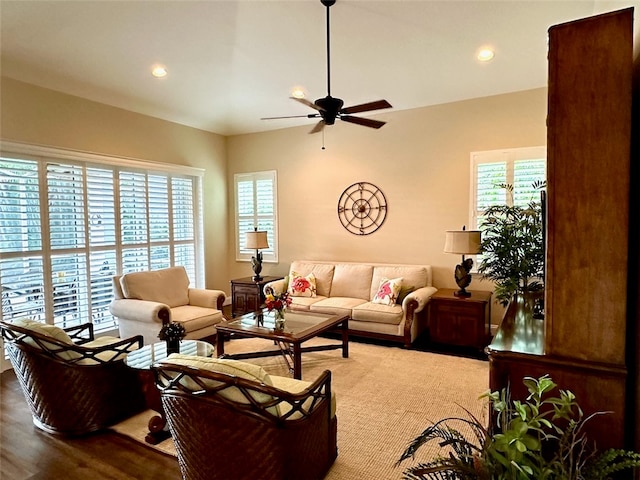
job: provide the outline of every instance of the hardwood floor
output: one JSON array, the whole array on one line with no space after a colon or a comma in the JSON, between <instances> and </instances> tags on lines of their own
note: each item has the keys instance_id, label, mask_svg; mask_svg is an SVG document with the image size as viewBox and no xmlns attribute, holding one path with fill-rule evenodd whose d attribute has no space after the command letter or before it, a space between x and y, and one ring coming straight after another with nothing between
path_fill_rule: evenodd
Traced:
<instances>
[{"instance_id":1,"label":"hardwood floor","mask_svg":"<svg viewBox=\"0 0 640 480\"><path fill-rule=\"evenodd\" d=\"M0 480L103 480L135 479L174 480L181 478L177 459L163 454L127 438L111 432L98 433L82 438L65 438L43 432L33 425L31 415L19 384L12 369L2 373L0 377Z\"/></svg>"}]
</instances>

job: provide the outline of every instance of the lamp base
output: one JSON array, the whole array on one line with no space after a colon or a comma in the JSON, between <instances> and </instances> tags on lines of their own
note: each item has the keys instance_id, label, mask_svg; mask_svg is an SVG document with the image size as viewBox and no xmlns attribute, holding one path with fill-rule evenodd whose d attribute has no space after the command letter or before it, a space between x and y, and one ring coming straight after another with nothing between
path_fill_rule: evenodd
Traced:
<instances>
[{"instance_id":1,"label":"lamp base","mask_svg":"<svg viewBox=\"0 0 640 480\"><path fill-rule=\"evenodd\" d=\"M470 293L463 288L459 290L454 292L454 294L456 297L460 297L465 298L471 297L471 293Z\"/></svg>"},{"instance_id":2,"label":"lamp base","mask_svg":"<svg viewBox=\"0 0 640 480\"><path fill-rule=\"evenodd\" d=\"M258 282L263 280L263 277L258 275L256 275L252 277L252 279L254 282Z\"/></svg>"}]
</instances>

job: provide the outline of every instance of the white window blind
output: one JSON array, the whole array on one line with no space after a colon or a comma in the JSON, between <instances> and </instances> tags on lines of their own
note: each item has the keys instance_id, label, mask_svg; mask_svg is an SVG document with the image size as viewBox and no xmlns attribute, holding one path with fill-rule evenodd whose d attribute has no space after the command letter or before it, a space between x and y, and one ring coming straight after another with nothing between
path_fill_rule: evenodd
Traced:
<instances>
[{"instance_id":1,"label":"white window blind","mask_svg":"<svg viewBox=\"0 0 640 480\"><path fill-rule=\"evenodd\" d=\"M21 317L30 317L62 326L71 326L93 320L97 332L116 328L115 319L108 313L108 306L113 297L112 276L133 271L158 269L174 265L184 265L193 286L204 286L203 249L202 241L201 174L186 174L176 171L158 172L156 163L153 171L144 171L144 161L130 167L131 160L122 160L122 165L110 157L103 166L92 156L46 148L47 155L3 152L0 158L0 279L2 286L2 310L0 318L8 320Z\"/></svg>"},{"instance_id":2,"label":"white window blind","mask_svg":"<svg viewBox=\"0 0 640 480\"><path fill-rule=\"evenodd\" d=\"M262 250L263 261L278 262L277 237L277 187L275 171L259 172L234 175L236 215L236 260L249 260L255 254L255 250L247 249L245 235L247 231L252 231L256 228L267 232L269 248Z\"/></svg>"},{"instance_id":3,"label":"white window blind","mask_svg":"<svg viewBox=\"0 0 640 480\"><path fill-rule=\"evenodd\" d=\"M536 181L546 181L546 147L529 147L523 148L476 152L471 153L471 213L470 225L471 229L478 229L482 222L482 216L484 211L491 206L503 204L525 206L534 200L539 201L540 191L532 187ZM501 183L513 185L513 199L504 188L500 187Z\"/></svg>"}]
</instances>

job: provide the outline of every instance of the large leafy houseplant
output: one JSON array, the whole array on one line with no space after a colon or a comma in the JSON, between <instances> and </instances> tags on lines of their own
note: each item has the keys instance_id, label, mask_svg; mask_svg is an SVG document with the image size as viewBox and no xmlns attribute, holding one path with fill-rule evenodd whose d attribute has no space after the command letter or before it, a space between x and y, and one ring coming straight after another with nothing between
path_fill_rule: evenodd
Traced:
<instances>
[{"instance_id":1,"label":"large leafy houseplant","mask_svg":"<svg viewBox=\"0 0 640 480\"><path fill-rule=\"evenodd\" d=\"M536 379L527 376L523 381L530 394L525 401L510 400L509 389L484 394L490 401L494 414L495 426L490 430L467 411L468 417L452 417L443 419L430 426L411 442L399 459L396 466L415 455L419 448L434 440L447 449L445 453L426 463L421 463L405 470L403 480L455 480L608 480L618 472L640 466L640 454L626 450L610 449L600 453L588 439L584 431L584 425L595 416L606 412L600 412L585 416L571 391L560 390L560 396L549 396L557 385L546 375Z\"/></svg>"},{"instance_id":2,"label":"large leafy houseplant","mask_svg":"<svg viewBox=\"0 0 640 480\"><path fill-rule=\"evenodd\" d=\"M482 258L478 270L482 275L495 283L495 297L501 304L506 305L516 293L523 293L543 289L542 283L544 260L543 232L544 228L541 201L533 198L527 206L509 205L493 205L484 212L480 227L483 233L481 244ZM513 185L500 183L499 187L504 188L513 199ZM546 182L534 182L533 189L539 191L546 187Z\"/></svg>"}]
</instances>

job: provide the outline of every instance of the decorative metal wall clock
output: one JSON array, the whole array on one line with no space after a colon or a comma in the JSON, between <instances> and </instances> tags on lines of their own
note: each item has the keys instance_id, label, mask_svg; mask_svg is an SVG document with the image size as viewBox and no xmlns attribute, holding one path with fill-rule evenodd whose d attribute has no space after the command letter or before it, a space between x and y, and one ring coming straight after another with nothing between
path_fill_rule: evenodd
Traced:
<instances>
[{"instance_id":1,"label":"decorative metal wall clock","mask_svg":"<svg viewBox=\"0 0 640 480\"><path fill-rule=\"evenodd\" d=\"M376 186L367 182L357 182L345 189L338 202L338 216L345 229L354 234L359 235L368 235L376 231L384 222L387 212L387 201L382 191Z\"/></svg>"}]
</instances>

